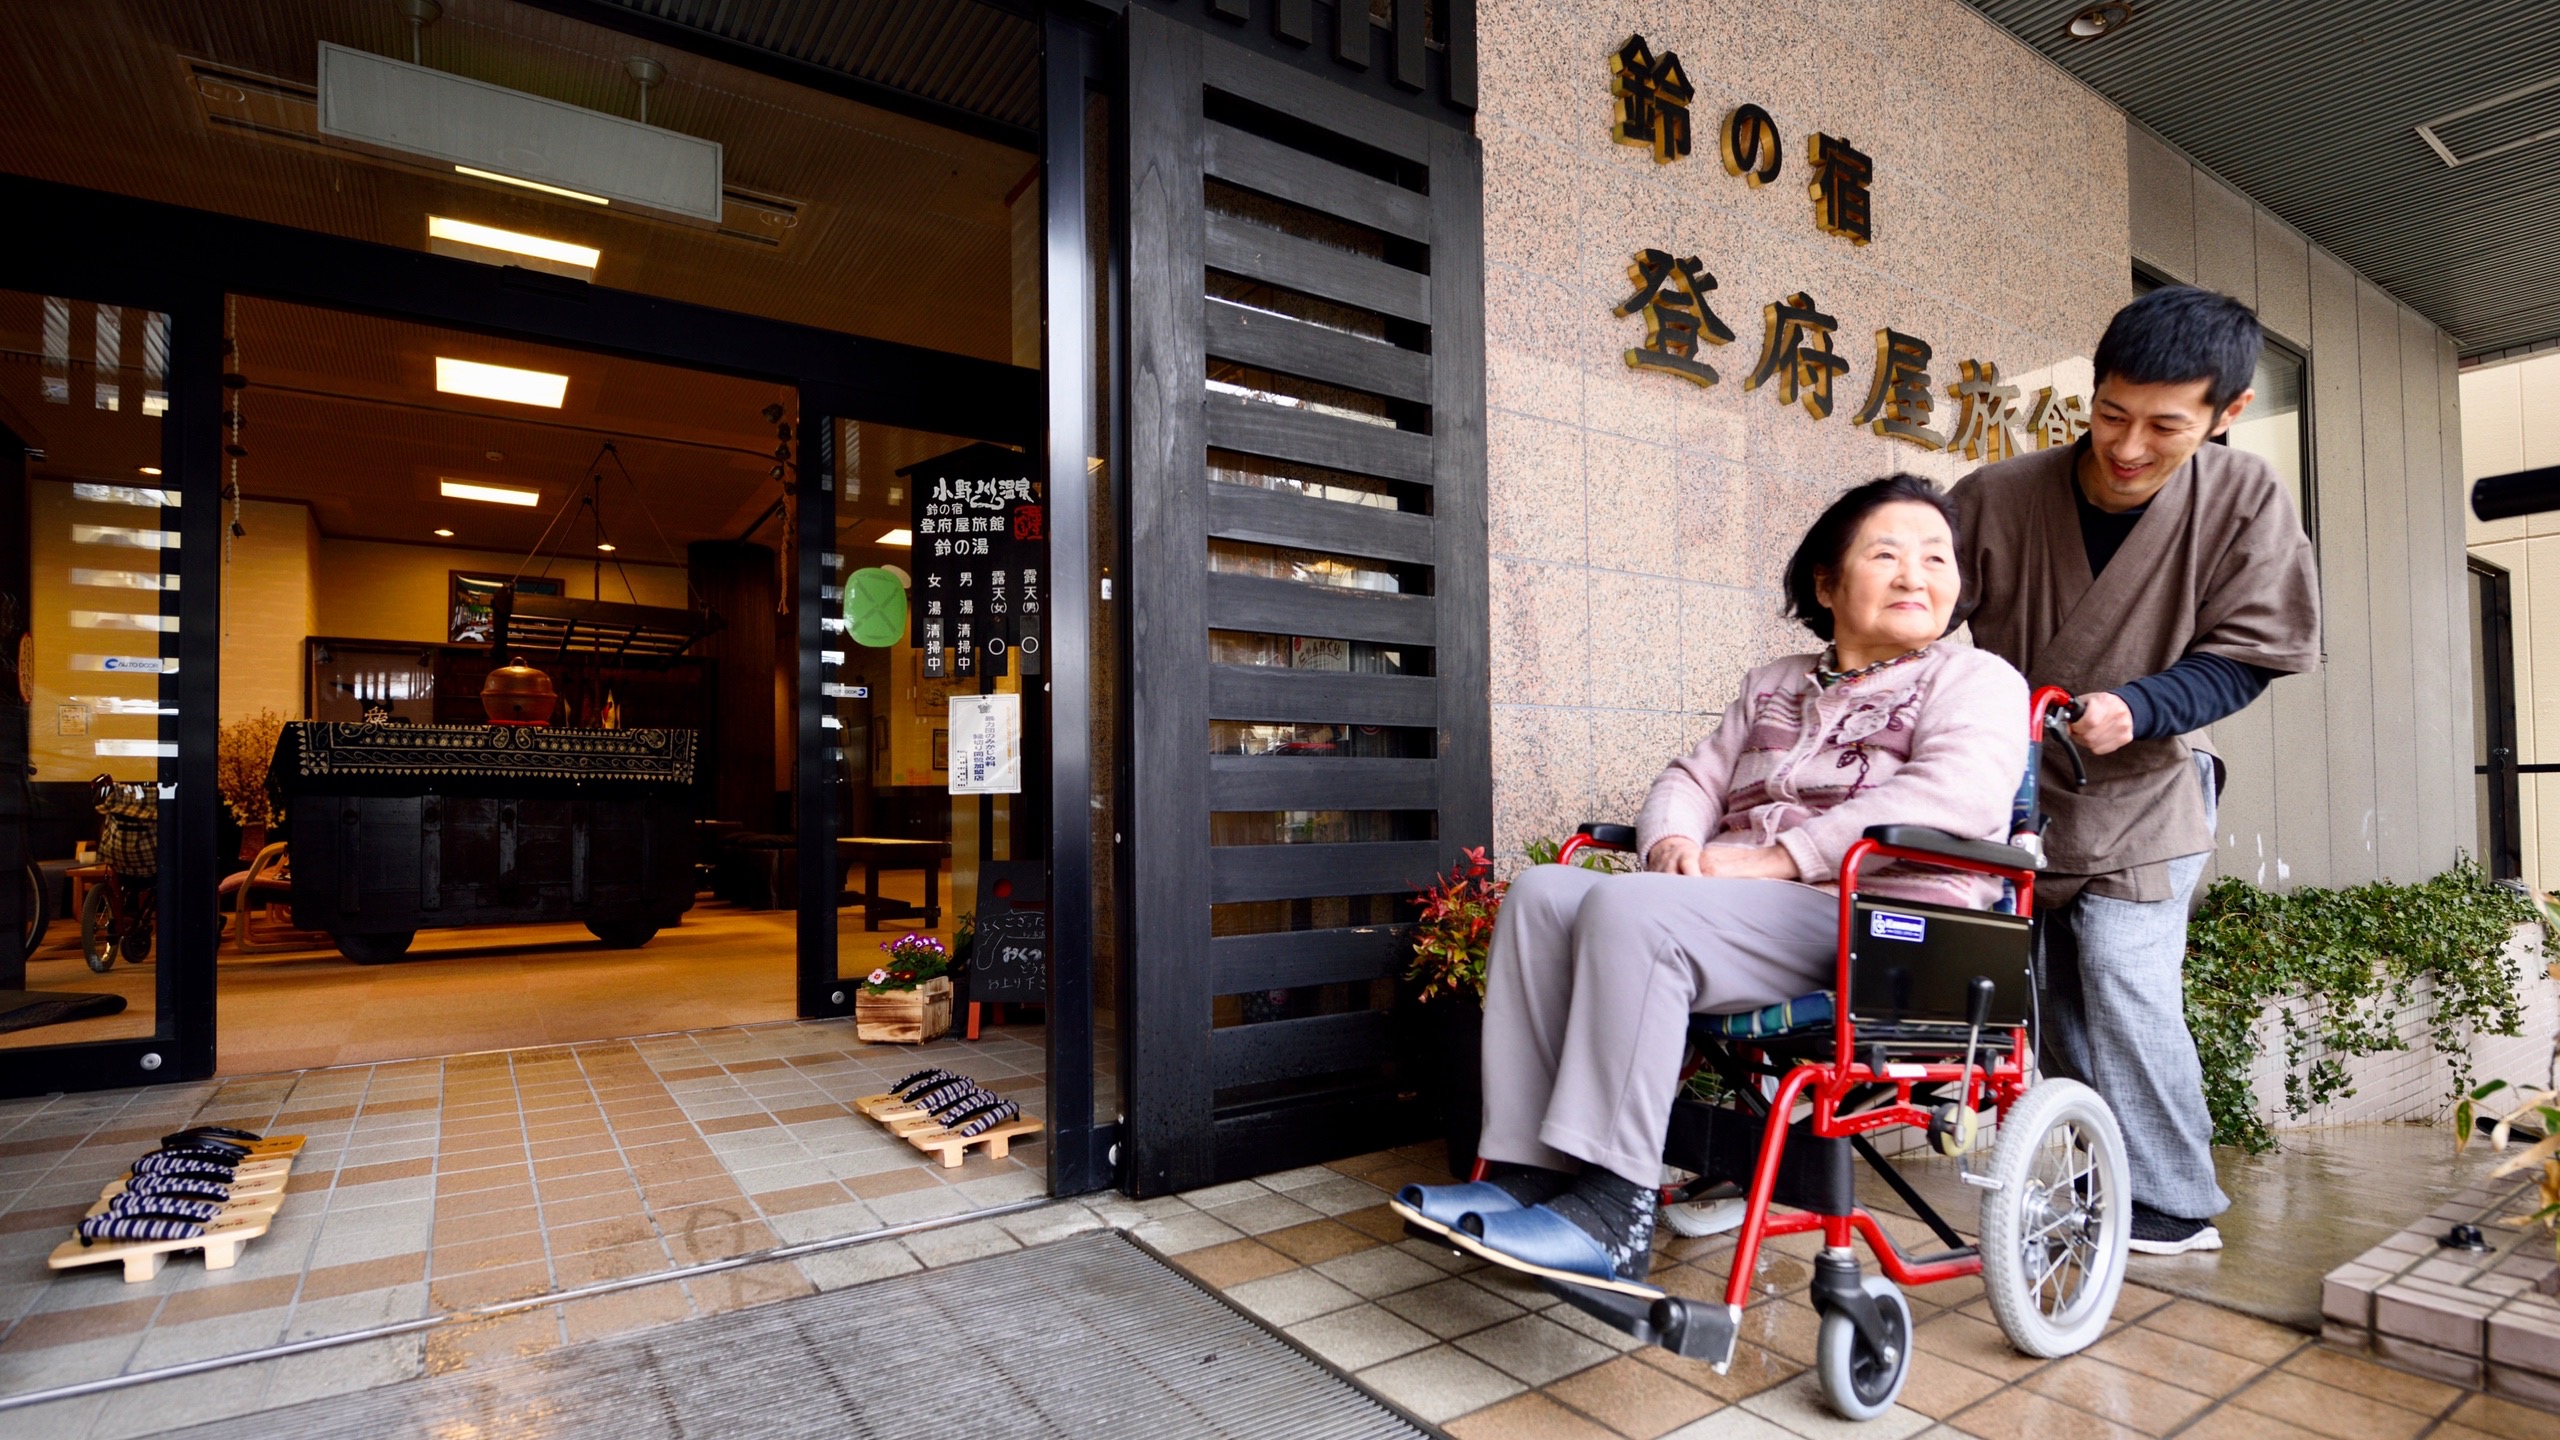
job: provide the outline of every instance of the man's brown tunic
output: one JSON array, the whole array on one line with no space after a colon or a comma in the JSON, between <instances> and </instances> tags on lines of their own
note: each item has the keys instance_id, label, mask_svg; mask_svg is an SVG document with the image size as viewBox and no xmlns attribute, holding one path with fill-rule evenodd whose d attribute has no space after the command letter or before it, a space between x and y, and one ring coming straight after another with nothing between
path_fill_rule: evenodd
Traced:
<instances>
[{"instance_id":1,"label":"man's brown tunic","mask_svg":"<svg viewBox=\"0 0 2560 1440\"><path fill-rule=\"evenodd\" d=\"M1965 587L1957 617L1971 622L1973 643L2009 660L2036 686L2054 685L2078 694L2109 690L2170 667L2191 651L2207 652L2280 673L2309 672L2320 660L2318 583L2312 546L2280 481L2263 458L2209 442L2163 486L2105 569L2093 582L2075 505L2075 464L2087 441L1983 467L1955 486ZM2050 819L2045 840L2052 878L2038 886L2040 900L2053 905L2080 891L2139 901L2169 899L2168 859L2216 849L2190 759L2191 750L2214 751L2202 731L2134 742L2107 756L2088 755L2089 786L2075 791L2057 745L2047 747L2043 801Z\"/></svg>"}]
</instances>

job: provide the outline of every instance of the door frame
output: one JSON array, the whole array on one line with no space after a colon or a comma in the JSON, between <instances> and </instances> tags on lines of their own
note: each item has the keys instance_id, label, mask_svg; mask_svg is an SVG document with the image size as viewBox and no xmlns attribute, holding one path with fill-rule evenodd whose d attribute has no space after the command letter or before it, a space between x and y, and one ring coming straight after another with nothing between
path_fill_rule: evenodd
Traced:
<instances>
[{"instance_id":1,"label":"door frame","mask_svg":"<svg viewBox=\"0 0 2560 1440\"><path fill-rule=\"evenodd\" d=\"M789 384L798 394L804 433L822 417L864 420L1029 447L1040 439L1040 371L858 335L24 177L0 175L0 213L45 216L45 224L0 243L0 287L162 310L173 316L171 410L163 431L164 469L191 500L179 522L187 555L214 555L219 544L224 295L252 295ZM180 781L171 884L178 908L163 924L159 1008L152 1037L0 1050L0 1096L203 1079L215 1073L217 1033L212 875L217 866L214 771L220 654L219 585L189 585L180 600ZM853 990L838 979L830 748L820 676L823 558L832 548L833 495L815 482L832 472L813 445L806 455L797 535L800 649L794 724L800 832L826 842L801 845L795 1008L803 1019L850 1015ZM1068 631L1062 606L1056 651L1082 651L1082 633ZM1082 945L1055 953L1053 978L1084 960ZM1056 813L1083 815L1083 798Z\"/></svg>"}]
</instances>

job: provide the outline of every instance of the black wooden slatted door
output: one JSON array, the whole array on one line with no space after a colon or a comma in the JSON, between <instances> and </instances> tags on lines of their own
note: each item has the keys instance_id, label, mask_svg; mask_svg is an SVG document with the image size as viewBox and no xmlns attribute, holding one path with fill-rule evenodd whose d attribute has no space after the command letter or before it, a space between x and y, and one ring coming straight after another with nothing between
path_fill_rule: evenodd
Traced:
<instances>
[{"instance_id":1,"label":"black wooden slatted door","mask_svg":"<svg viewBox=\"0 0 2560 1440\"><path fill-rule=\"evenodd\" d=\"M1126 365L1127 926L1132 998L1126 1008L1124 1183L1141 1195L1176 1190L1406 1139L1428 1125L1421 1026L1397 998L1413 889L1490 834L1486 636L1480 151L1474 138L1136 8L1127 14Z\"/></svg>"}]
</instances>

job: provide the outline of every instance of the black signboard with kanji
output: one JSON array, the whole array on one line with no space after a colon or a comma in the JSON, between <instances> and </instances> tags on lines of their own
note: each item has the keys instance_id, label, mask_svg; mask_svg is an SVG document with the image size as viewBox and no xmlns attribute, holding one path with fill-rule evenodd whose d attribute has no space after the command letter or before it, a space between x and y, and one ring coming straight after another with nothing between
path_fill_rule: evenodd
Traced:
<instances>
[{"instance_id":1,"label":"black signboard with kanji","mask_svg":"<svg viewBox=\"0 0 2560 1440\"><path fill-rule=\"evenodd\" d=\"M1046 503L1030 456L997 446L978 444L901 469L911 497L913 584L910 603L910 640L924 656L924 677L967 680L1010 673L1018 655L1025 674L1041 670L1047 585Z\"/></svg>"}]
</instances>

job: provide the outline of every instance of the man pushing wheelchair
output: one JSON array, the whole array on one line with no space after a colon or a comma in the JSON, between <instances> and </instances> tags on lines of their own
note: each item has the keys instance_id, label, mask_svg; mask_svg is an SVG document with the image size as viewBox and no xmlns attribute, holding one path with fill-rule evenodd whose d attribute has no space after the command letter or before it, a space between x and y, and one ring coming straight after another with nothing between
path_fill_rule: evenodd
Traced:
<instances>
[{"instance_id":1,"label":"man pushing wheelchair","mask_svg":"<svg viewBox=\"0 0 2560 1440\"><path fill-rule=\"evenodd\" d=\"M1912 1348L1905 1285L1979 1273L2011 1342L2036 1355L2069 1354L2101 1334L2132 1247L2168 1253L2218 1246L2209 1126L2180 983L2186 908L2213 840L2216 763L2196 732L2318 658L2316 586L2299 520L2265 463L2214 444L2248 402L2260 331L2237 301L2173 287L2120 311L2099 348L2092 434L2072 446L1985 467L1946 493L1899 475L1851 489L1805 535L1786 569L1787 610L1827 646L1752 669L1715 732L1656 780L1635 827L1586 826L1583 841L1636 852L1644 874L1536 866L1513 883L1487 961L1482 1162L1469 1184L1406 1188L1395 1202L1413 1232L1522 1272L1630 1333L1720 1365L1729 1361L1758 1245L1768 1236L1819 1230L1820 1381L1833 1406L1857 1419L1883 1412L1899 1393ZM1876 1156L1865 1135L1902 1124L1923 1129L1984 1191L1979 1243L1967 1244ZM1668 1198L1684 1233L1741 1227L1724 1307L1667 1296L1647 1283L1657 1209ZM1849 1178L1854 1150L1933 1227L1947 1249L1906 1258L1857 1204ZM1971 1173L1976 1114L1995 1111L2003 1138L1986 1173ZM1728 1099L1712 1109L1678 1097L1688 1071L1711 1065ZM1664 1162L1700 1175L1674 1197L1657 1184ZM1885 1275L1861 1276L1851 1237L1865 1237ZM1973 647L1946 637L1969 618Z\"/></svg>"}]
</instances>

